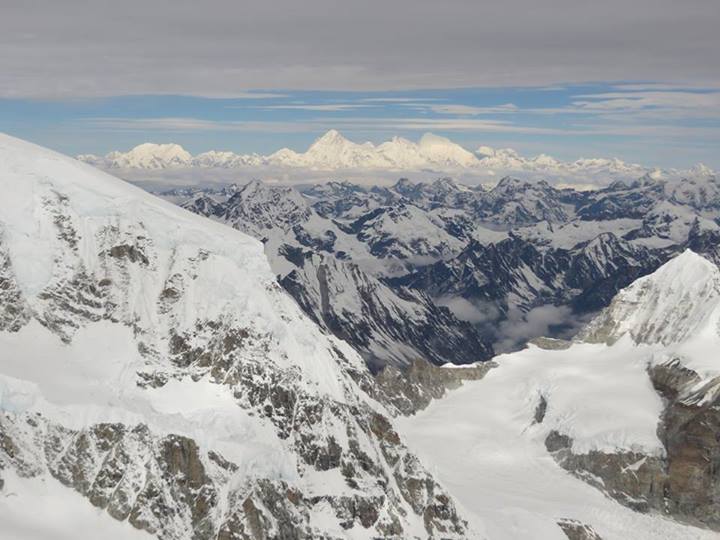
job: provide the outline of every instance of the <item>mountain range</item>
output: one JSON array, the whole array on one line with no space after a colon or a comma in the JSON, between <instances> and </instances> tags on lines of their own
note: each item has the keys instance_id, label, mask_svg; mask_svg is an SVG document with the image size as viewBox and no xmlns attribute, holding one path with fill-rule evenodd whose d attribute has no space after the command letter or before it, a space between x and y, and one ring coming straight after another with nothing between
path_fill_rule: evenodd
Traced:
<instances>
[{"instance_id":1,"label":"mountain range","mask_svg":"<svg viewBox=\"0 0 720 540\"><path fill-rule=\"evenodd\" d=\"M194 156L177 144L142 144L126 152L114 151L103 157L88 154L77 156L81 160L104 169L126 169L155 170L189 168L258 169L277 168L281 169L323 171L327 172L349 170L384 171L425 171L450 172L467 171L489 176L514 172L523 175L542 175L577 181L625 179L651 174L655 178L681 176L694 173L701 174L711 172L703 165L698 165L691 171L664 170L624 162L618 159L592 158L566 162L544 154L533 157L525 157L511 149L494 149L483 145L472 152L446 138L427 133L417 142L397 137L377 145L367 142L360 144L348 140L334 129L317 139L303 154L285 147L269 155L239 154L227 151L209 151Z\"/></svg>"},{"instance_id":2,"label":"mountain range","mask_svg":"<svg viewBox=\"0 0 720 540\"><path fill-rule=\"evenodd\" d=\"M265 251L279 281L313 320L355 346L375 370L386 364L402 366L419 357L436 364L470 362L491 357L494 351L511 350L540 335L563 337L577 330L577 324L609 304L618 290L652 271L688 246L713 257L720 234L720 184L715 176L697 176L680 180L656 180L647 175L632 182L617 181L602 189L587 192L556 188L547 183L505 178L491 189L464 185L444 177L430 184L402 179L392 186L369 188L347 182L333 182L297 189L253 181L246 185L208 189L166 191L159 194L190 210L243 231L264 242Z\"/></svg>"}]
</instances>

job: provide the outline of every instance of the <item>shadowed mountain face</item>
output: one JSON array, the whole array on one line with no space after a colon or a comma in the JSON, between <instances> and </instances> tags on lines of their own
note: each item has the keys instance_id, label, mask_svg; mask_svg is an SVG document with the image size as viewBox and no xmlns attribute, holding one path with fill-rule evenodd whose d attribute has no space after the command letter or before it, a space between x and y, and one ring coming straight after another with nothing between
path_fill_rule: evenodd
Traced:
<instances>
[{"instance_id":1,"label":"shadowed mountain face","mask_svg":"<svg viewBox=\"0 0 720 540\"><path fill-rule=\"evenodd\" d=\"M618 181L596 192L554 188L547 183L504 178L493 188L465 186L445 177L432 183L416 183L403 178L393 186L368 188L346 182L329 182L298 191L288 187L270 186L260 182L182 194L171 192L161 194L190 210L235 227L263 241L274 272L307 314L327 329L351 343L374 369L385 364L402 366L419 357L434 363L464 363L488 358L494 350L511 350L540 335L567 337L576 331L579 323L607 305L618 290L650 272L687 246L717 257L716 238L720 236L720 184L707 171L685 180L661 181L646 176L634 182Z\"/></svg>"}]
</instances>

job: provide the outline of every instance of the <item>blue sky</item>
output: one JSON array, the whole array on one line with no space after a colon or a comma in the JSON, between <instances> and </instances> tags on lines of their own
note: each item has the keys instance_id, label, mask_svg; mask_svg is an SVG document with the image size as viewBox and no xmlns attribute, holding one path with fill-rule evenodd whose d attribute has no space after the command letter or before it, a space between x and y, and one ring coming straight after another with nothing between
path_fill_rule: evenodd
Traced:
<instances>
[{"instance_id":1,"label":"blue sky","mask_svg":"<svg viewBox=\"0 0 720 540\"><path fill-rule=\"evenodd\" d=\"M237 93L233 98L217 98L158 95L52 99L0 99L0 130L70 154L87 153L103 154L116 149L124 150L143 142L177 142L195 154L209 149L269 153L285 146L302 150L328 129L337 128L351 140L379 142L397 134L415 140L427 131L446 136L471 149L481 145L513 148L527 155L546 153L562 159L585 157L616 157L641 164L685 168L699 161L720 169L720 90L716 88L627 82L521 87L442 89L374 92L272 90Z\"/></svg>"}]
</instances>

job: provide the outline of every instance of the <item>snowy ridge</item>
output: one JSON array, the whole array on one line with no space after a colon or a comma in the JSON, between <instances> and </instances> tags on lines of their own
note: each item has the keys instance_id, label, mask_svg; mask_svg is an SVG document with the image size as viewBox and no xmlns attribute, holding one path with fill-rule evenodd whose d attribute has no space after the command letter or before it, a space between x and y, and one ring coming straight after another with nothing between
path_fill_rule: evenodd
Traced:
<instances>
[{"instance_id":1,"label":"snowy ridge","mask_svg":"<svg viewBox=\"0 0 720 540\"><path fill-rule=\"evenodd\" d=\"M652 274L639 279L618 294L602 316L591 323L585 332L587 339L615 341L628 333L636 343L672 345L682 343L697 336L720 339L720 269L714 264L688 249L665 264Z\"/></svg>"},{"instance_id":2,"label":"snowy ridge","mask_svg":"<svg viewBox=\"0 0 720 540\"><path fill-rule=\"evenodd\" d=\"M449 172L472 171L491 175L512 173L551 176L566 179L580 178L604 181L615 178L632 179L648 173L655 178L715 174L701 163L689 171L664 170L624 162L616 158L583 158L568 163L544 154L527 158L512 149L494 149L483 145L473 153L447 138L426 132L417 143L398 136L376 146L368 141L360 144L349 140L336 130L331 130L317 139L304 153L284 148L269 155L245 154L214 150L193 156L176 144L142 144L125 153L114 151L105 156L79 155L78 159L106 169L166 169L189 167L212 168L300 168L319 171L358 170L387 171L417 171L428 170Z\"/></svg>"}]
</instances>

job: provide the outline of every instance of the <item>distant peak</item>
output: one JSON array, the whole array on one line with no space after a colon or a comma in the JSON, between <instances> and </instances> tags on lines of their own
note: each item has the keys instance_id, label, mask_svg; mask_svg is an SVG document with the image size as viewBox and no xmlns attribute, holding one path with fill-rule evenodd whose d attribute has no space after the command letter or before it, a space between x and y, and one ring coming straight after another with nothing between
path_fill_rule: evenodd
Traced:
<instances>
[{"instance_id":1,"label":"distant peak","mask_svg":"<svg viewBox=\"0 0 720 540\"><path fill-rule=\"evenodd\" d=\"M320 144L325 144L342 143L349 142L340 132L334 129L331 129L321 136L314 141L313 146Z\"/></svg>"},{"instance_id":2,"label":"distant peak","mask_svg":"<svg viewBox=\"0 0 720 540\"><path fill-rule=\"evenodd\" d=\"M688 170L688 175L692 177L711 177L715 176L714 170L702 163L698 163Z\"/></svg>"},{"instance_id":3,"label":"distant peak","mask_svg":"<svg viewBox=\"0 0 720 540\"><path fill-rule=\"evenodd\" d=\"M421 147L426 146L436 145L451 146L457 145L449 139L429 132L425 132L419 140L419 144Z\"/></svg>"}]
</instances>

